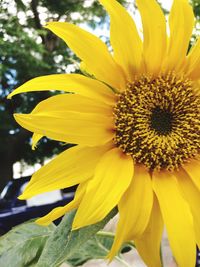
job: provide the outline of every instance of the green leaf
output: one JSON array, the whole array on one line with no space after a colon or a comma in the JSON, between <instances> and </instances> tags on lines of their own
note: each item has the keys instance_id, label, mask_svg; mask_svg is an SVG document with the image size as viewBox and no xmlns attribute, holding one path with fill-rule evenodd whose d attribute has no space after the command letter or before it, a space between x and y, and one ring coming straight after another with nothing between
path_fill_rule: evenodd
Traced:
<instances>
[{"instance_id":1,"label":"green leaf","mask_svg":"<svg viewBox=\"0 0 200 267\"><path fill-rule=\"evenodd\" d=\"M105 232L98 232L97 234L90 239L82 246L68 259L68 263L75 267L75 266L79 266L83 264L89 260L96 259L104 259L107 255L109 251L110 250L114 240L114 234L109 233Z\"/></svg>"},{"instance_id":2,"label":"green leaf","mask_svg":"<svg viewBox=\"0 0 200 267\"><path fill-rule=\"evenodd\" d=\"M90 259L103 258L106 256L112 245L114 237L113 234L105 233L101 232L97 233L100 229L102 229L109 220L116 214L116 210L113 210L105 219L98 223L75 231L71 231L72 222L75 215L75 210L65 216L58 227L52 224L47 227L40 226L31 221L20 225L14 228L5 235L0 238L0 267L6 267L10 266L15 267L55 267L66 261L73 266L77 266L81 263L85 262Z\"/></svg>"},{"instance_id":3,"label":"green leaf","mask_svg":"<svg viewBox=\"0 0 200 267\"><path fill-rule=\"evenodd\" d=\"M43 248L49 236L54 230L56 227L52 224L47 227L43 227L38 225L33 222L28 222L18 226L14 228L5 235L0 238L0 267L24 267L37 266L37 262L41 254Z\"/></svg>"},{"instance_id":4,"label":"green leaf","mask_svg":"<svg viewBox=\"0 0 200 267\"><path fill-rule=\"evenodd\" d=\"M92 238L96 233L104 227L107 223L116 213L116 209L115 209L108 215L107 215L105 219L100 222L96 224L92 225L73 231L71 231L72 222L75 215L75 210L65 216L57 228L47 241L45 247L37 264L37 267L55 267L59 266L64 262L73 258L74 253L78 253L82 246L84 246L88 240Z\"/></svg>"},{"instance_id":5,"label":"green leaf","mask_svg":"<svg viewBox=\"0 0 200 267\"><path fill-rule=\"evenodd\" d=\"M103 231L100 231L97 233L82 246L69 258L67 262L72 266L75 267L83 265L86 262L93 259L105 259L109 252L112 246L115 237L114 233L107 232ZM120 262L122 266L128 266L128 264L124 261L122 253L124 254L134 248L134 244L131 242L127 242L129 243L124 243L118 255L115 256L115 260L119 261Z\"/></svg>"}]
</instances>

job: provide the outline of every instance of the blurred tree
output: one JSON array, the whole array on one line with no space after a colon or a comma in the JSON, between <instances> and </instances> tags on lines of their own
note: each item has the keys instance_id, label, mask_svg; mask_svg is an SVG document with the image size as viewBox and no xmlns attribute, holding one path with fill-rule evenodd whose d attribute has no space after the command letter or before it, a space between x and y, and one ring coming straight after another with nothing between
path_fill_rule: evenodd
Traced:
<instances>
[{"instance_id":1,"label":"blurred tree","mask_svg":"<svg viewBox=\"0 0 200 267\"><path fill-rule=\"evenodd\" d=\"M195 35L193 39L193 41L197 41L196 40L200 33L200 0L190 0L191 4L192 4L196 20L196 24L195 26L196 30Z\"/></svg>"},{"instance_id":2,"label":"blurred tree","mask_svg":"<svg viewBox=\"0 0 200 267\"><path fill-rule=\"evenodd\" d=\"M47 21L57 20L87 24L93 28L102 23L105 18L105 12L96 0L61 0L57 1L51 0L1 0L0 9L0 83L0 183L0 190L4 186L7 181L13 177L13 164L18 161L23 160L27 163L32 164L43 161L45 157L49 157L58 152L64 149L62 144L59 146L56 142L43 138L35 152L31 150L31 133L23 129L16 124L12 115L15 112L30 112L35 105L40 101L52 95L52 93L47 92L23 94L15 97L10 101L5 98L9 92L26 81L34 77L54 73L63 73L71 71L77 71L72 60L77 60L63 42L50 32L42 27Z\"/></svg>"},{"instance_id":3,"label":"blurred tree","mask_svg":"<svg viewBox=\"0 0 200 267\"><path fill-rule=\"evenodd\" d=\"M190 0L191 3L193 7L195 16L198 20L199 22L200 18L200 0Z\"/></svg>"}]
</instances>

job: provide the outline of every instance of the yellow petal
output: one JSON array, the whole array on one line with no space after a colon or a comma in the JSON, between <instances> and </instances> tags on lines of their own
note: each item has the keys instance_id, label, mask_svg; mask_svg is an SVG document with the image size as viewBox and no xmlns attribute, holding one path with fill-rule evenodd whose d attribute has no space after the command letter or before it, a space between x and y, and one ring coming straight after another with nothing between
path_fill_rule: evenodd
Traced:
<instances>
[{"instance_id":1,"label":"yellow petal","mask_svg":"<svg viewBox=\"0 0 200 267\"><path fill-rule=\"evenodd\" d=\"M63 152L54 159L40 169L35 173L33 175L23 194L18 198L22 199L26 199L41 193L47 192L58 189L66 188L83 182L90 178L94 173L95 168L102 155L111 147L108 145L101 147L96 147L92 148L77 146L70 148Z\"/></svg>"},{"instance_id":2,"label":"yellow petal","mask_svg":"<svg viewBox=\"0 0 200 267\"><path fill-rule=\"evenodd\" d=\"M200 190L200 162L196 160L192 160L188 163L184 164L183 168L184 168L199 190Z\"/></svg>"},{"instance_id":3,"label":"yellow petal","mask_svg":"<svg viewBox=\"0 0 200 267\"><path fill-rule=\"evenodd\" d=\"M167 231L170 245L172 249L174 255L179 267L195 267L196 251L196 246L194 230L192 216L188 205L186 201L184 200L178 187L178 184L174 175L170 172L164 171L158 172L153 172L153 185L161 210L161 211Z\"/></svg>"},{"instance_id":4,"label":"yellow petal","mask_svg":"<svg viewBox=\"0 0 200 267\"><path fill-rule=\"evenodd\" d=\"M134 244L136 245L137 250L144 261L147 265L149 267L160 267L162 266L160 256L160 249L163 230L163 222L158 202L156 197L154 197L154 201L151 216L149 222L145 231L139 238L134 240Z\"/></svg>"},{"instance_id":5,"label":"yellow petal","mask_svg":"<svg viewBox=\"0 0 200 267\"><path fill-rule=\"evenodd\" d=\"M37 112L37 114L15 114L14 116L16 121L24 128L30 131L35 132L42 135L55 140L75 144L79 144L89 146L96 146L104 144L111 140L113 137L113 118L104 115L92 113L85 113L69 111L62 111L64 112L46 111Z\"/></svg>"},{"instance_id":6,"label":"yellow petal","mask_svg":"<svg viewBox=\"0 0 200 267\"><path fill-rule=\"evenodd\" d=\"M142 18L143 29L144 35L144 59L145 63L146 71L152 74L157 74L161 68L162 63L166 53L166 45L167 41L166 34L166 26L165 17L157 1L153 0L137 0L136 2Z\"/></svg>"},{"instance_id":7,"label":"yellow petal","mask_svg":"<svg viewBox=\"0 0 200 267\"><path fill-rule=\"evenodd\" d=\"M131 157L123 154L118 148L114 148L106 153L105 154L100 161L97 166L94 177L89 181L86 193L79 207L75 217L73 225L73 229L75 229L89 225L97 222L101 220L117 205L120 199L128 187L131 181L133 174L133 161Z\"/></svg>"},{"instance_id":8,"label":"yellow petal","mask_svg":"<svg viewBox=\"0 0 200 267\"><path fill-rule=\"evenodd\" d=\"M111 89L103 83L93 79L77 74L57 74L55 75L48 75L39 77L32 79L16 89L10 94L8 96L9 100L13 96L20 93L35 91L55 90L59 90L67 92L71 92L79 94L90 98L95 100L97 99L106 103L111 103L115 102L115 96Z\"/></svg>"},{"instance_id":9,"label":"yellow petal","mask_svg":"<svg viewBox=\"0 0 200 267\"><path fill-rule=\"evenodd\" d=\"M181 169L175 173L176 177L184 197L189 204L194 220L194 226L196 237L196 241L198 245L199 248L200 246L200 214L199 210L200 198L200 193L199 191L193 183L190 178L188 174L182 169Z\"/></svg>"},{"instance_id":10,"label":"yellow petal","mask_svg":"<svg viewBox=\"0 0 200 267\"><path fill-rule=\"evenodd\" d=\"M96 78L104 82L117 89L125 89L125 81L123 72L113 59L106 46L101 40L94 35L82 29L75 25L69 23L61 22L49 22L46 28L50 29L53 32L58 36L64 40L67 44L86 65L90 73L94 74Z\"/></svg>"},{"instance_id":11,"label":"yellow petal","mask_svg":"<svg viewBox=\"0 0 200 267\"><path fill-rule=\"evenodd\" d=\"M38 142L39 142L39 141L43 136L43 135L35 133L33 133L32 140L32 148L34 151L36 147Z\"/></svg>"},{"instance_id":12,"label":"yellow petal","mask_svg":"<svg viewBox=\"0 0 200 267\"><path fill-rule=\"evenodd\" d=\"M142 43L137 31L137 29L133 20L126 10L115 0L100 0L100 1L110 15L110 36L111 44L113 48L114 52L114 57L118 64L122 66L129 80L133 80L135 74L137 74L140 69L141 65L142 49Z\"/></svg>"},{"instance_id":13,"label":"yellow petal","mask_svg":"<svg viewBox=\"0 0 200 267\"><path fill-rule=\"evenodd\" d=\"M54 111L58 112L62 112L63 110L84 112L86 113L88 112L104 114L107 116L112 116L112 107L109 105L102 102L97 101L99 100L94 101L91 99L80 95L74 94L60 94L62 95L57 95L40 102L31 113L33 114L37 114L39 112L43 112L45 109L45 113L51 112ZM34 132L32 139L32 149L35 149L37 143L43 136L43 135L35 133Z\"/></svg>"},{"instance_id":14,"label":"yellow petal","mask_svg":"<svg viewBox=\"0 0 200 267\"><path fill-rule=\"evenodd\" d=\"M36 223L42 225L46 226L50 224L50 223L64 215L68 212L78 207L83 196L86 190L87 184L89 182L84 182L79 185L76 191L74 199L71 202L64 206L60 207L58 207L54 209L46 215L36 220Z\"/></svg>"},{"instance_id":15,"label":"yellow petal","mask_svg":"<svg viewBox=\"0 0 200 267\"><path fill-rule=\"evenodd\" d=\"M108 257L108 258L112 259L117 253L123 243L127 241L132 240L136 237L140 236L144 231L148 223L153 203L153 194L151 181L149 172L141 165L136 165L135 168L134 176L130 185L120 201L118 206L119 208L119 213L120 217L119 222L117 227L116 236L113 244L112 249Z\"/></svg>"},{"instance_id":16,"label":"yellow petal","mask_svg":"<svg viewBox=\"0 0 200 267\"><path fill-rule=\"evenodd\" d=\"M57 112L70 111L85 113L92 113L103 114L107 116L111 116L113 112L113 107L100 101L96 100L95 101L90 98L76 94L59 94L61 95L52 96L45 100L40 102L31 113L33 114L53 112Z\"/></svg>"},{"instance_id":17,"label":"yellow petal","mask_svg":"<svg viewBox=\"0 0 200 267\"><path fill-rule=\"evenodd\" d=\"M187 58L187 72L188 76L192 79L199 79L200 77L200 71L199 73L200 65L200 39L199 37L196 43L191 49Z\"/></svg>"},{"instance_id":18,"label":"yellow petal","mask_svg":"<svg viewBox=\"0 0 200 267\"><path fill-rule=\"evenodd\" d=\"M194 15L191 7L188 0L174 0L170 14L169 18L170 34L168 51L167 58L167 62L166 66L167 70L172 70L174 69L179 70L182 66L186 58L186 56L192 32L194 25Z\"/></svg>"}]
</instances>

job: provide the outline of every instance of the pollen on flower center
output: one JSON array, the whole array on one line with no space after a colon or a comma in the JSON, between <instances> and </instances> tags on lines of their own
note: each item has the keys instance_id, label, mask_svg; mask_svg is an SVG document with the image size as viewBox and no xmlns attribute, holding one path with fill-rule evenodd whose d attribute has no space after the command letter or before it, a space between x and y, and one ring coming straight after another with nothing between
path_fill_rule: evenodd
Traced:
<instances>
[{"instance_id":1,"label":"pollen on flower center","mask_svg":"<svg viewBox=\"0 0 200 267\"><path fill-rule=\"evenodd\" d=\"M167 75L161 75L155 78L144 76L132 83L128 84L127 89L118 95L118 100L114 108L115 128L115 135L114 140L115 144L123 150L126 154L131 155L136 163L142 163L151 170L156 169L161 169L174 170L189 159L195 157L200 151L200 97L196 92L194 86L190 80L183 77L178 77L172 72Z\"/></svg>"}]
</instances>

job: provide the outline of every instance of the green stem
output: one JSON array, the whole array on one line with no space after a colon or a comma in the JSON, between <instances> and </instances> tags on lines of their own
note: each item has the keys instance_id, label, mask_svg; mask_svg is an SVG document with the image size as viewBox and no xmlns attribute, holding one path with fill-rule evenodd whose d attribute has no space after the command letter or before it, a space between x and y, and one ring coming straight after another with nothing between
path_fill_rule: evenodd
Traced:
<instances>
[{"instance_id":1,"label":"green stem","mask_svg":"<svg viewBox=\"0 0 200 267\"><path fill-rule=\"evenodd\" d=\"M98 234L96 235L108 237L113 237L114 239L115 235L115 234L111 232L104 231L100 231L96 233Z\"/></svg>"},{"instance_id":2,"label":"green stem","mask_svg":"<svg viewBox=\"0 0 200 267\"><path fill-rule=\"evenodd\" d=\"M99 231L97 234L97 235L102 236L115 238L115 234L111 232L103 231ZM126 245L128 245L135 248L135 246L133 242L131 241L127 242L126 241Z\"/></svg>"},{"instance_id":3,"label":"green stem","mask_svg":"<svg viewBox=\"0 0 200 267\"><path fill-rule=\"evenodd\" d=\"M101 236L110 237L114 239L115 235L114 233L105 231L100 231L96 234L99 236ZM115 256L115 259L121 263L125 266L127 267L131 267L123 258L119 256ZM126 244L132 247L134 247L134 246L133 242L127 242Z\"/></svg>"}]
</instances>

